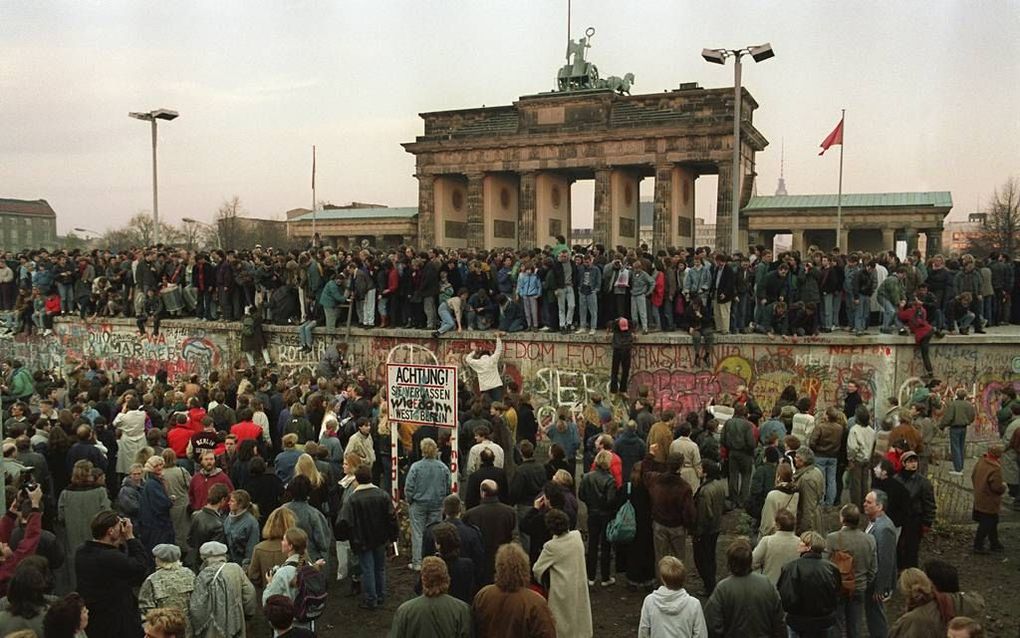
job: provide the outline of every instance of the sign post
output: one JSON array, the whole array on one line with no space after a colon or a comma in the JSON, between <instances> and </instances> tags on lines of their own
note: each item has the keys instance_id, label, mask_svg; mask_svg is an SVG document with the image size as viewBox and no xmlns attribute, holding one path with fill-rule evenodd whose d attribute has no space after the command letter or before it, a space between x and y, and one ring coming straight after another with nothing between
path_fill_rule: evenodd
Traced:
<instances>
[{"instance_id":1,"label":"sign post","mask_svg":"<svg viewBox=\"0 0 1020 638\"><path fill-rule=\"evenodd\" d=\"M394 501L398 495L398 482L395 475L398 463L397 444L399 436L397 424L404 423L449 428L451 433L451 489L455 494L458 489L459 460L457 444L457 391L458 371L455 366L427 365L406 363L387 363L387 415L391 425L391 454L393 458L394 477L392 482Z\"/></svg>"}]
</instances>

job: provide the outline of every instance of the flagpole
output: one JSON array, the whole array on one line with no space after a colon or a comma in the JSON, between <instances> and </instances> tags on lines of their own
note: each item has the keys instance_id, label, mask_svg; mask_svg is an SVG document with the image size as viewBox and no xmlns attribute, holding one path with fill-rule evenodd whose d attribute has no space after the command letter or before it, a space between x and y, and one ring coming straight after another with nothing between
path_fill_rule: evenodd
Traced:
<instances>
[{"instance_id":1,"label":"flagpole","mask_svg":"<svg viewBox=\"0 0 1020 638\"><path fill-rule=\"evenodd\" d=\"M844 141L841 141L840 146L839 178L837 200L837 227L836 246L840 248L844 253L848 251L848 246L841 246L842 228L842 213L841 208L842 188L843 166L843 150L845 145L845 109L842 109L841 122L841 137Z\"/></svg>"},{"instance_id":2,"label":"flagpole","mask_svg":"<svg viewBox=\"0 0 1020 638\"><path fill-rule=\"evenodd\" d=\"M311 241L314 245L314 236L316 232L317 202L315 181L316 163L316 147L314 144L312 148L313 152L312 179L312 196L313 200L312 205L312 234Z\"/></svg>"}]
</instances>

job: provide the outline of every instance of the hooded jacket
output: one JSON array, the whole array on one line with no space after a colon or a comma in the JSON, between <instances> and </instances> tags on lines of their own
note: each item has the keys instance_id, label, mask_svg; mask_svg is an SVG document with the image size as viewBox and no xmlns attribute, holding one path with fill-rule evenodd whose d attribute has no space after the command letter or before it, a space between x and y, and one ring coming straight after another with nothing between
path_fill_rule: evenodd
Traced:
<instances>
[{"instance_id":1,"label":"hooded jacket","mask_svg":"<svg viewBox=\"0 0 1020 638\"><path fill-rule=\"evenodd\" d=\"M672 590L664 586L660 586L645 598L642 606L638 634L639 638L685 638L695 636L707 636L707 629L700 601L691 595L684 589Z\"/></svg>"}]
</instances>

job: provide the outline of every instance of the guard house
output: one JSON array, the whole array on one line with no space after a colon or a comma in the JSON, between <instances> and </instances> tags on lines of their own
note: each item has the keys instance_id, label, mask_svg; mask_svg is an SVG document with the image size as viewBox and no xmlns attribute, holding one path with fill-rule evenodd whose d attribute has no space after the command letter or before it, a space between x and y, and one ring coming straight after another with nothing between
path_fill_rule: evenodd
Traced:
<instances>
[{"instance_id":1,"label":"guard house","mask_svg":"<svg viewBox=\"0 0 1020 638\"><path fill-rule=\"evenodd\" d=\"M663 93L627 96L608 90L573 91L526 96L511 105L421 114L425 134L402 146L416 157L416 176L419 182L418 231L421 246L466 247L539 247L558 234L569 235L571 227L570 185L578 179L594 179L594 241L609 246L637 246L639 239L638 198L640 180L654 178L653 247L694 245L695 180L703 174L718 174L717 205L717 247L730 247L733 90L690 87ZM742 101L742 203L749 201L754 174L755 153L764 149L768 141L753 127L754 98L744 89Z\"/></svg>"},{"instance_id":2,"label":"guard house","mask_svg":"<svg viewBox=\"0 0 1020 638\"><path fill-rule=\"evenodd\" d=\"M846 250L876 252L894 249L897 241L905 241L908 252L919 247L920 236L925 236L920 246L927 256L941 251L944 220L952 208L951 192L906 192L902 193L842 194L842 235L838 244ZM750 243L770 246L777 234L792 234L792 248L803 253L811 244L828 251L836 244L837 194L793 195L755 196L742 208L741 219L747 221Z\"/></svg>"}]
</instances>

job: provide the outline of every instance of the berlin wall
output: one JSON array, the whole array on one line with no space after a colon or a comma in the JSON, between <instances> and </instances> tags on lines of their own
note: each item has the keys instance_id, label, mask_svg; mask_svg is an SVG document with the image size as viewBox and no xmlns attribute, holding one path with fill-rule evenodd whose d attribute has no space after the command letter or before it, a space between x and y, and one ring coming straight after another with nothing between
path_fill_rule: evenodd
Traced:
<instances>
[{"instance_id":1,"label":"berlin wall","mask_svg":"<svg viewBox=\"0 0 1020 638\"><path fill-rule=\"evenodd\" d=\"M859 338L837 335L793 339L735 336L718 340L710 368L695 367L689 337L681 334L640 336L634 349L628 391L633 396L642 385L651 389L657 408L685 412L700 408L709 400L746 384L767 412L786 385L794 385L799 396L810 396L817 411L841 402L846 382L858 379L868 406L883 413L891 396L904 402L919 384L923 366L910 338L878 336ZM133 323L127 320L85 321L57 320L53 336L17 337L0 341L0 356L20 358L31 367L66 369L85 359L95 359L104 370L150 377L164 367L172 378L190 374L205 376L211 371L241 364L239 324L187 321L164 321L160 336L139 335ZM596 393L607 395L611 355L608 336L518 333L505 340L501 368L504 379L511 380L530 393L536 406L575 406ZM992 336L947 337L931 347L936 376L946 381L946 399L962 386L977 400L979 417L974 434L992 436L999 399L997 391L1010 384L1020 391L1020 354L1008 338ZM493 334L466 332L436 340L421 337L421 331L364 331L355 329L349 342L354 363L376 381L383 381L387 360L456 364L475 346L493 349ZM317 330L313 352L302 352L295 327L264 327L272 356L282 371L313 370L325 347L345 337L343 331ZM462 380L473 384L472 371L461 365Z\"/></svg>"}]
</instances>

